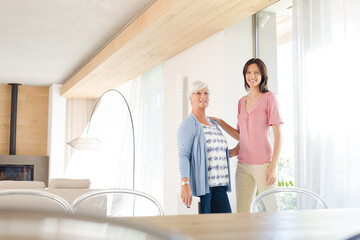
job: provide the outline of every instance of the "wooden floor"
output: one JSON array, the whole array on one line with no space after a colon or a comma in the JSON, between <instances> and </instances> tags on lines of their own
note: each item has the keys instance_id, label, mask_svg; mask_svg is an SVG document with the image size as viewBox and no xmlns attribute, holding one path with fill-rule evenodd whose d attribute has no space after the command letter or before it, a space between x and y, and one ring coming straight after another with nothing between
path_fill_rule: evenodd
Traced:
<instances>
[{"instance_id":1,"label":"wooden floor","mask_svg":"<svg viewBox=\"0 0 360 240\"><path fill-rule=\"evenodd\" d=\"M172 232L179 232L195 239L218 239L222 240L235 239L347 239L355 235L360 234L360 209L331 209L327 210L315 210L286 212L266 213L244 213L200 215L167 216L157 217L142 217L130 218L128 220L156 227Z\"/></svg>"}]
</instances>

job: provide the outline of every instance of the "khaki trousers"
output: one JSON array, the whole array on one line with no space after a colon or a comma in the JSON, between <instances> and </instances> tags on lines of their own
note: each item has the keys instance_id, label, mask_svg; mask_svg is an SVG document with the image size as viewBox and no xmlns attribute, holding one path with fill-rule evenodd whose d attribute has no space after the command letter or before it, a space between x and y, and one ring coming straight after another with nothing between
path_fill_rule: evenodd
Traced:
<instances>
[{"instance_id":1,"label":"khaki trousers","mask_svg":"<svg viewBox=\"0 0 360 240\"><path fill-rule=\"evenodd\" d=\"M256 189L260 193L267 190L272 189L277 187L277 181L272 185L267 186L266 181L266 172L270 164L270 163L263 164L259 165L253 165L238 163L237 165L235 177L236 190L237 204L237 212L250 212L250 207L256 193Z\"/></svg>"}]
</instances>

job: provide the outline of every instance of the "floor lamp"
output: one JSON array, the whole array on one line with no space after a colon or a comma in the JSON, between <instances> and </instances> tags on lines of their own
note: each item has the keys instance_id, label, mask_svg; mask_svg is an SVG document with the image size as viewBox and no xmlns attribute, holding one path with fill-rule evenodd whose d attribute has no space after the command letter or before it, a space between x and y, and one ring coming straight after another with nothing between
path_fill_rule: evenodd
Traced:
<instances>
[{"instance_id":1,"label":"floor lamp","mask_svg":"<svg viewBox=\"0 0 360 240\"><path fill-rule=\"evenodd\" d=\"M133 120L130 108L128 103L125 98L121 93L121 92L115 89L110 89L106 91L97 99L97 100L92 111L87 128L86 135L87 137L89 130L90 126L93 115L96 109L98 104L103 96L107 93L111 91L118 93L122 97L126 104L130 117L132 129L133 147L133 179L132 186L133 184L133 189L135 189L135 137ZM73 140L67 143L68 144L72 147L76 149L83 150L95 150L99 148L100 146L101 141L95 138L81 137Z\"/></svg>"}]
</instances>

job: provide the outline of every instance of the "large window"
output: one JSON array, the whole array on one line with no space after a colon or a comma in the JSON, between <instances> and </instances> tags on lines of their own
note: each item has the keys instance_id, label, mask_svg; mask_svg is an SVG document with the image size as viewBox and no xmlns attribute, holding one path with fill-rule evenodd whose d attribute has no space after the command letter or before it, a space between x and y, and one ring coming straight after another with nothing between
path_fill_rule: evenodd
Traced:
<instances>
[{"instance_id":1,"label":"large window","mask_svg":"<svg viewBox=\"0 0 360 240\"><path fill-rule=\"evenodd\" d=\"M257 56L265 62L268 68L269 74L269 85L270 91L277 93L280 106L281 113L284 123L282 127L283 137L283 144L281 154L279 161L279 186L291 186L295 184L294 175L294 122L293 67L292 17L292 1L286 0L282 0L277 3L256 14L256 42L257 46L256 51Z\"/></svg>"},{"instance_id":2,"label":"large window","mask_svg":"<svg viewBox=\"0 0 360 240\"><path fill-rule=\"evenodd\" d=\"M87 136L99 139L101 142L99 150L75 150L72 155L65 173L67 177L82 178L89 178L91 181L91 188L133 188L133 152L131 124L128 111L125 103L119 94L114 91L110 91L103 96L93 115L89 129L88 134L84 131L83 136ZM148 193L160 200L162 199L163 139L163 64L124 84L117 89L124 95L128 102L131 110L134 122L136 149L135 170L135 189ZM75 100L72 104L76 104Z\"/></svg>"},{"instance_id":3,"label":"large window","mask_svg":"<svg viewBox=\"0 0 360 240\"><path fill-rule=\"evenodd\" d=\"M359 202L355 199L359 199L360 185L357 180L360 166L358 159L360 155L359 147L360 117L356 108L358 101L359 80L356 73L358 63L357 58L360 54L360 17L359 13L360 2L348 0L341 1L335 0L324 1L320 0L294 0L291 8L280 9L276 7L288 1L282 0L258 14L258 56L271 63L269 71L277 73L270 79L276 78L277 85L270 86L271 90L277 92L285 124L283 125L284 141L279 169L280 173L280 180L288 181L293 178L296 186L311 190L322 196L330 207L359 207ZM273 32L276 32L276 46L273 43ZM272 51L276 48L276 54Z\"/></svg>"},{"instance_id":4,"label":"large window","mask_svg":"<svg viewBox=\"0 0 360 240\"><path fill-rule=\"evenodd\" d=\"M292 8L288 6L287 7L279 9L276 13L277 52L278 85L278 93L279 101L281 104L282 110L282 114L285 124L283 130L284 138L281 158L279 162L279 184L282 186L290 186L295 183L294 180L294 118L293 71L293 53L292 30Z\"/></svg>"}]
</instances>

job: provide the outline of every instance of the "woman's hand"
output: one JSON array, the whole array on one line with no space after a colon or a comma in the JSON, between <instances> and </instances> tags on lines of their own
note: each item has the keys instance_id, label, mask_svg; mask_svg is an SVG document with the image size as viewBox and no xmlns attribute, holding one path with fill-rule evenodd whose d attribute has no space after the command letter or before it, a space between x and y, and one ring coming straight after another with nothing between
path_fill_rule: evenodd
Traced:
<instances>
[{"instance_id":1,"label":"woman's hand","mask_svg":"<svg viewBox=\"0 0 360 240\"><path fill-rule=\"evenodd\" d=\"M268 169L266 173L266 177L267 185L269 185L274 184L277 180L277 166L280 154L282 143L282 134L281 125L272 125L273 130L274 138L273 152L271 162Z\"/></svg>"},{"instance_id":2,"label":"woman's hand","mask_svg":"<svg viewBox=\"0 0 360 240\"><path fill-rule=\"evenodd\" d=\"M207 117L210 118L210 119L215 121L219 123L217 124L220 124L221 119L214 117Z\"/></svg>"},{"instance_id":3,"label":"woman's hand","mask_svg":"<svg viewBox=\"0 0 360 240\"><path fill-rule=\"evenodd\" d=\"M207 117L211 119L211 120L215 120L222 129L224 130L232 137L236 140L238 141L240 140L240 136L239 131L238 129L233 128L224 121L223 119L214 117Z\"/></svg>"},{"instance_id":4,"label":"woman's hand","mask_svg":"<svg viewBox=\"0 0 360 240\"><path fill-rule=\"evenodd\" d=\"M266 175L266 181L268 186L274 184L277 180L277 174L276 167L275 167L272 165L271 164L267 170Z\"/></svg>"},{"instance_id":5,"label":"woman's hand","mask_svg":"<svg viewBox=\"0 0 360 240\"><path fill-rule=\"evenodd\" d=\"M234 148L229 150L230 153L230 157L233 157L238 155L239 151L239 142Z\"/></svg>"},{"instance_id":6,"label":"woman's hand","mask_svg":"<svg viewBox=\"0 0 360 240\"><path fill-rule=\"evenodd\" d=\"M190 207L192 199L192 192L190 186L190 184L186 184L186 185L181 186L181 197L184 204L185 205L188 207Z\"/></svg>"}]
</instances>

